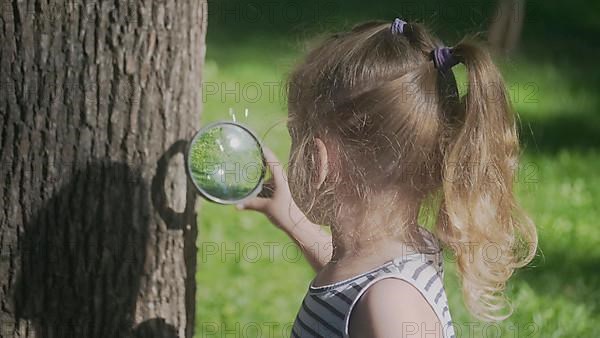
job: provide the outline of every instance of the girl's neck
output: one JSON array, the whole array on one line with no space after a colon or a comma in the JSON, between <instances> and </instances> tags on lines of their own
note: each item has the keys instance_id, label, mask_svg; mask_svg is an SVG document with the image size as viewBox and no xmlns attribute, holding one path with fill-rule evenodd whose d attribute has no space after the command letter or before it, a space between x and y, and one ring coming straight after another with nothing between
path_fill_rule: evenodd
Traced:
<instances>
[{"instance_id":1,"label":"girl's neck","mask_svg":"<svg viewBox=\"0 0 600 338\"><path fill-rule=\"evenodd\" d=\"M380 199L377 207L369 209L363 221L352 213L338 215L337 221L332 227L332 242L333 246L332 263L361 260L378 261L408 253L407 250L413 250L410 240L418 229L418 216L419 202L406 198L401 199L397 194L389 203L383 203Z\"/></svg>"}]
</instances>

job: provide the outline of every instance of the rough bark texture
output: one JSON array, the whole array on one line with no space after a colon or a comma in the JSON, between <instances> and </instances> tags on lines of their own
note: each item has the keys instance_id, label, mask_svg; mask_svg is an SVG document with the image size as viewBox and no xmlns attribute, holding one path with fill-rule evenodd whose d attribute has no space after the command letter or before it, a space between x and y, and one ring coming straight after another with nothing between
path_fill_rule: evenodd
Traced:
<instances>
[{"instance_id":1,"label":"rough bark texture","mask_svg":"<svg viewBox=\"0 0 600 338\"><path fill-rule=\"evenodd\" d=\"M131 0L93 1L71 0L5 0L0 3L0 138L1 150L0 183L0 337L179 337L192 337L194 324L196 237L195 197L185 177L182 151L199 123L201 106L201 70L204 58L207 8L205 0Z\"/></svg>"}]
</instances>

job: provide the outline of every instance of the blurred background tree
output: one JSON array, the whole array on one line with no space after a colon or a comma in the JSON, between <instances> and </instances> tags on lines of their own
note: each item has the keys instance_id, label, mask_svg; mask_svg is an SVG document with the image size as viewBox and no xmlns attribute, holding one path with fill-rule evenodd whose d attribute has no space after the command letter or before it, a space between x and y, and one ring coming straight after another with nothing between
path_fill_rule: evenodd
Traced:
<instances>
[{"instance_id":1,"label":"blurred background tree","mask_svg":"<svg viewBox=\"0 0 600 338\"><path fill-rule=\"evenodd\" d=\"M525 0L499 0L495 14L491 21L491 23L488 34L488 39L492 48L498 52L505 54L508 54L517 47L522 31L525 12Z\"/></svg>"}]
</instances>

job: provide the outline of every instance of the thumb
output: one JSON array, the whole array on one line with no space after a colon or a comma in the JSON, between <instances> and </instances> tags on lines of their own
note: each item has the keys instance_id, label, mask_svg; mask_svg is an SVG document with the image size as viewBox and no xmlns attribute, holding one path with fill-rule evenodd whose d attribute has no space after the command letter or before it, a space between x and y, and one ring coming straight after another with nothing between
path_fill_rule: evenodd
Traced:
<instances>
[{"instance_id":1,"label":"thumb","mask_svg":"<svg viewBox=\"0 0 600 338\"><path fill-rule=\"evenodd\" d=\"M281 186L287 184L287 180L285 172L283 168L278 159L271 149L267 147L263 147L264 155L268 166L271 171L276 186Z\"/></svg>"}]
</instances>

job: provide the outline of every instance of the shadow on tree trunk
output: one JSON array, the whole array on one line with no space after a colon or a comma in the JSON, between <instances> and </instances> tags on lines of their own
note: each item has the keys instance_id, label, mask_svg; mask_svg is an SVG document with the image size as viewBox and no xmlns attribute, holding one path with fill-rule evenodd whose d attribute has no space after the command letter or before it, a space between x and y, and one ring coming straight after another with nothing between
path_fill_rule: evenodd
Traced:
<instances>
[{"instance_id":1,"label":"shadow on tree trunk","mask_svg":"<svg viewBox=\"0 0 600 338\"><path fill-rule=\"evenodd\" d=\"M126 164L113 162L96 162L78 170L31 219L26 220L23 237L20 242L22 267L17 278L16 293L17 317L31 321L34 325L37 337L77 338L86 337L150 337L177 338L176 329L161 318L151 319L134 326L136 303L145 262L151 211L147 182Z\"/></svg>"}]
</instances>

